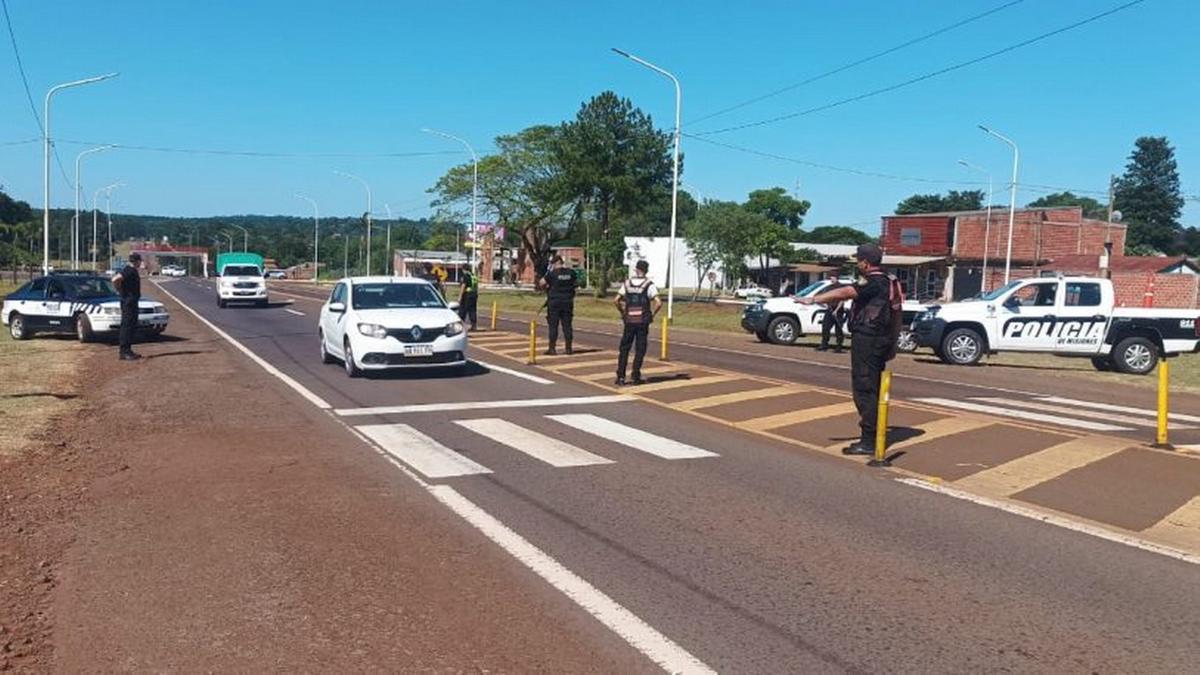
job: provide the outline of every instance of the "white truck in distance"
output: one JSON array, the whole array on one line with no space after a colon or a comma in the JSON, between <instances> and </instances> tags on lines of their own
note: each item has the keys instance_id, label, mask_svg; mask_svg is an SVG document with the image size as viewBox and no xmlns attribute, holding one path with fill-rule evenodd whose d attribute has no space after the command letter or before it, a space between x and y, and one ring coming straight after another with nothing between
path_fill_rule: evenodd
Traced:
<instances>
[{"instance_id":1,"label":"white truck in distance","mask_svg":"<svg viewBox=\"0 0 1200 675\"><path fill-rule=\"evenodd\" d=\"M1016 279L975 299L929 307L911 326L918 346L932 348L940 359L949 364L972 365L984 355L1007 351L1047 353L1064 356L1089 357L1097 369L1144 375L1154 369L1160 357L1196 351L1200 341L1197 325L1200 309L1115 308L1113 286L1109 279L1085 277Z\"/></svg>"}]
</instances>

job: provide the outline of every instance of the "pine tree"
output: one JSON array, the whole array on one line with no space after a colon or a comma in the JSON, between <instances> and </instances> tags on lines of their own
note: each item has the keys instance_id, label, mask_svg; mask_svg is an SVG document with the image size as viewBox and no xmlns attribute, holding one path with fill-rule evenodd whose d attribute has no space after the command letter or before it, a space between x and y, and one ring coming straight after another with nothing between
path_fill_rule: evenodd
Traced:
<instances>
[{"instance_id":1,"label":"pine tree","mask_svg":"<svg viewBox=\"0 0 1200 675\"><path fill-rule=\"evenodd\" d=\"M1115 208L1121 212L1128 227L1127 248L1146 247L1165 253L1175 252L1181 229L1178 221L1184 204L1174 152L1166 137L1140 137L1136 141L1124 174L1117 181L1114 193Z\"/></svg>"}]
</instances>

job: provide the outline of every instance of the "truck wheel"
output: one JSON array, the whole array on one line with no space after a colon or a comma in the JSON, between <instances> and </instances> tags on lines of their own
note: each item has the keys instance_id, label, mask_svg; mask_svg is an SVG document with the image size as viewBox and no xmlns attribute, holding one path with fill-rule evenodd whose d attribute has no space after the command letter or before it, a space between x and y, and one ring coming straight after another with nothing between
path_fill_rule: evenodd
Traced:
<instances>
[{"instance_id":1,"label":"truck wheel","mask_svg":"<svg viewBox=\"0 0 1200 675\"><path fill-rule=\"evenodd\" d=\"M1141 337L1129 337L1119 342L1112 353L1112 360L1117 371L1129 374L1145 375L1154 370L1158 360L1158 350L1155 344L1147 338Z\"/></svg>"},{"instance_id":2,"label":"truck wheel","mask_svg":"<svg viewBox=\"0 0 1200 675\"><path fill-rule=\"evenodd\" d=\"M1107 372L1114 370L1114 365L1110 357L1104 356L1091 357L1091 363L1097 371Z\"/></svg>"},{"instance_id":3,"label":"truck wheel","mask_svg":"<svg viewBox=\"0 0 1200 675\"><path fill-rule=\"evenodd\" d=\"M771 320L767 328L767 336L769 341L776 344L792 345L799 336L799 324L794 318L786 316L780 316Z\"/></svg>"},{"instance_id":4,"label":"truck wheel","mask_svg":"<svg viewBox=\"0 0 1200 675\"><path fill-rule=\"evenodd\" d=\"M78 342L85 343L92 341L93 337L93 332L88 317L84 314L77 314L75 322L75 331Z\"/></svg>"},{"instance_id":5,"label":"truck wheel","mask_svg":"<svg viewBox=\"0 0 1200 675\"><path fill-rule=\"evenodd\" d=\"M982 356L984 351L983 341L978 332L969 328L960 328L952 331L944 338L941 351L941 356L945 362L956 365L972 365L978 362Z\"/></svg>"},{"instance_id":6,"label":"truck wheel","mask_svg":"<svg viewBox=\"0 0 1200 675\"><path fill-rule=\"evenodd\" d=\"M910 330L904 329L899 334L897 342L897 351L903 353L914 353L918 347L914 333Z\"/></svg>"},{"instance_id":7,"label":"truck wheel","mask_svg":"<svg viewBox=\"0 0 1200 675\"><path fill-rule=\"evenodd\" d=\"M23 317L14 311L9 318L10 335L15 340L24 340L30 338L30 332Z\"/></svg>"}]
</instances>

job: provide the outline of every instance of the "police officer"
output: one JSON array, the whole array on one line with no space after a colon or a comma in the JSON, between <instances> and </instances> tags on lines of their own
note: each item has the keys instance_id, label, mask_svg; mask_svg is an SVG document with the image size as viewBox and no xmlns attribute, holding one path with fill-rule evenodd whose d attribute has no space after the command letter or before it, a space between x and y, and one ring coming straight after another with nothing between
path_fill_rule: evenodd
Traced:
<instances>
[{"instance_id":1,"label":"police officer","mask_svg":"<svg viewBox=\"0 0 1200 675\"><path fill-rule=\"evenodd\" d=\"M821 341L817 351L828 351L831 332L836 332L836 342L835 353L842 353L844 337L842 324L845 319L845 310L843 301L836 301L827 304L825 313L822 318L821 333ZM841 287L837 272L830 272L826 278L832 283L824 290L828 292Z\"/></svg>"},{"instance_id":2,"label":"police officer","mask_svg":"<svg viewBox=\"0 0 1200 675\"><path fill-rule=\"evenodd\" d=\"M479 286L477 277L468 270L464 270L460 279L459 312L460 319L465 322L469 319L471 332L477 329L477 315L478 293Z\"/></svg>"},{"instance_id":3,"label":"police officer","mask_svg":"<svg viewBox=\"0 0 1200 675\"><path fill-rule=\"evenodd\" d=\"M120 299L121 319L119 331L119 360L132 360L141 359L140 355L133 352L132 347L134 333L137 327L140 295L140 279L139 268L141 264L141 255L136 251L129 254L128 263L112 280L118 291Z\"/></svg>"},{"instance_id":4,"label":"police officer","mask_svg":"<svg viewBox=\"0 0 1200 675\"><path fill-rule=\"evenodd\" d=\"M555 255L552 260L552 266L545 276L539 282L539 286L547 291L547 316L549 331L549 348L546 352L547 356L557 354L557 342L560 323L565 341L566 354L573 354L573 328L572 324L574 300L579 280L573 269L565 267L563 259L560 255Z\"/></svg>"},{"instance_id":5,"label":"police officer","mask_svg":"<svg viewBox=\"0 0 1200 675\"><path fill-rule=\"evenodd\" d=\"M627 383L625 377L630 347L634 348L634 357L632 369L632 384L637 385L642 384L641 369L647 347L647 340L650 326L654 316L662 305L657 295L657 289L651 280L646 276L649 266L647 260L640 260L636 263L634 276L622 284L615 302L621 314L623 322L623 334L620 342L617 369L616 386L623 386Z\"/></svg>"},{"instance_id":6,"label":"police officer","mask_svg":"<svg viewBox=\"0 0 1200 675\"><path fill-rule=\"evenodd\" d=\"M851 382L854 401L860 417L860 440L843 449L843 455L872 455L874 451L881 374L889 360L895 355L898 333L902 322L900 308L902 297L898 282L880 269L883 253L876 244L863 244L856 249L856 265L860 275L858 282L809 297L796 299L800 304L829 303L852 300L849 324L852 337L851 348Z\"/></svg>"}]
</instances>

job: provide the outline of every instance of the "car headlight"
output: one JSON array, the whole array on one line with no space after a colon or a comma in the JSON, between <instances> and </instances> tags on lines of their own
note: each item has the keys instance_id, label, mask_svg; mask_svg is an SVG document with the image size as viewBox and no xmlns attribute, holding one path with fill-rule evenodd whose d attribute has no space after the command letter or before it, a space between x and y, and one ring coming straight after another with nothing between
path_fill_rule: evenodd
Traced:
<instances>
[{"instance_id":1,"label":"car headlight","mask_svg":"<svg viewBox=\"0 0 1200 675\"><path fill-rule=\"evenodd\" d=\"M931 320L935 318L938 312L937 308L933 308L927 310L919 315L917 319L919 321L927 321Z\"/></svg>"},{"instance_id":2,"label":"car headlight","mask_svg":"<svg viewBox=\"0 0 1200 675\"><path fill-rule=\"evenodd\" d=\"M463 332L464 326L461 321L457 321L447 324L444 333L447 336L454 336Z\"/></svg>"},{"instance_id":3,"label":"car headlight","mask_svg":"<svg viewBox=\"0 0 1200 675\"><path fill-rule=\"evenodd\" d=\"M103 313L107 315L120 315L121 311L120 307L103 307Z\"/></svg>"},{"instance_id":4,"label":"car headlight","mask_svg":"<svg viewBox=\"0 0 1200 675\"><path fill-rule=\"evenodd\" d=\"M379 339L384 339L387 335L387 329L380 325L367 323L358 323L358 330L362 335Z\"/></svg>"}]
</instances>

